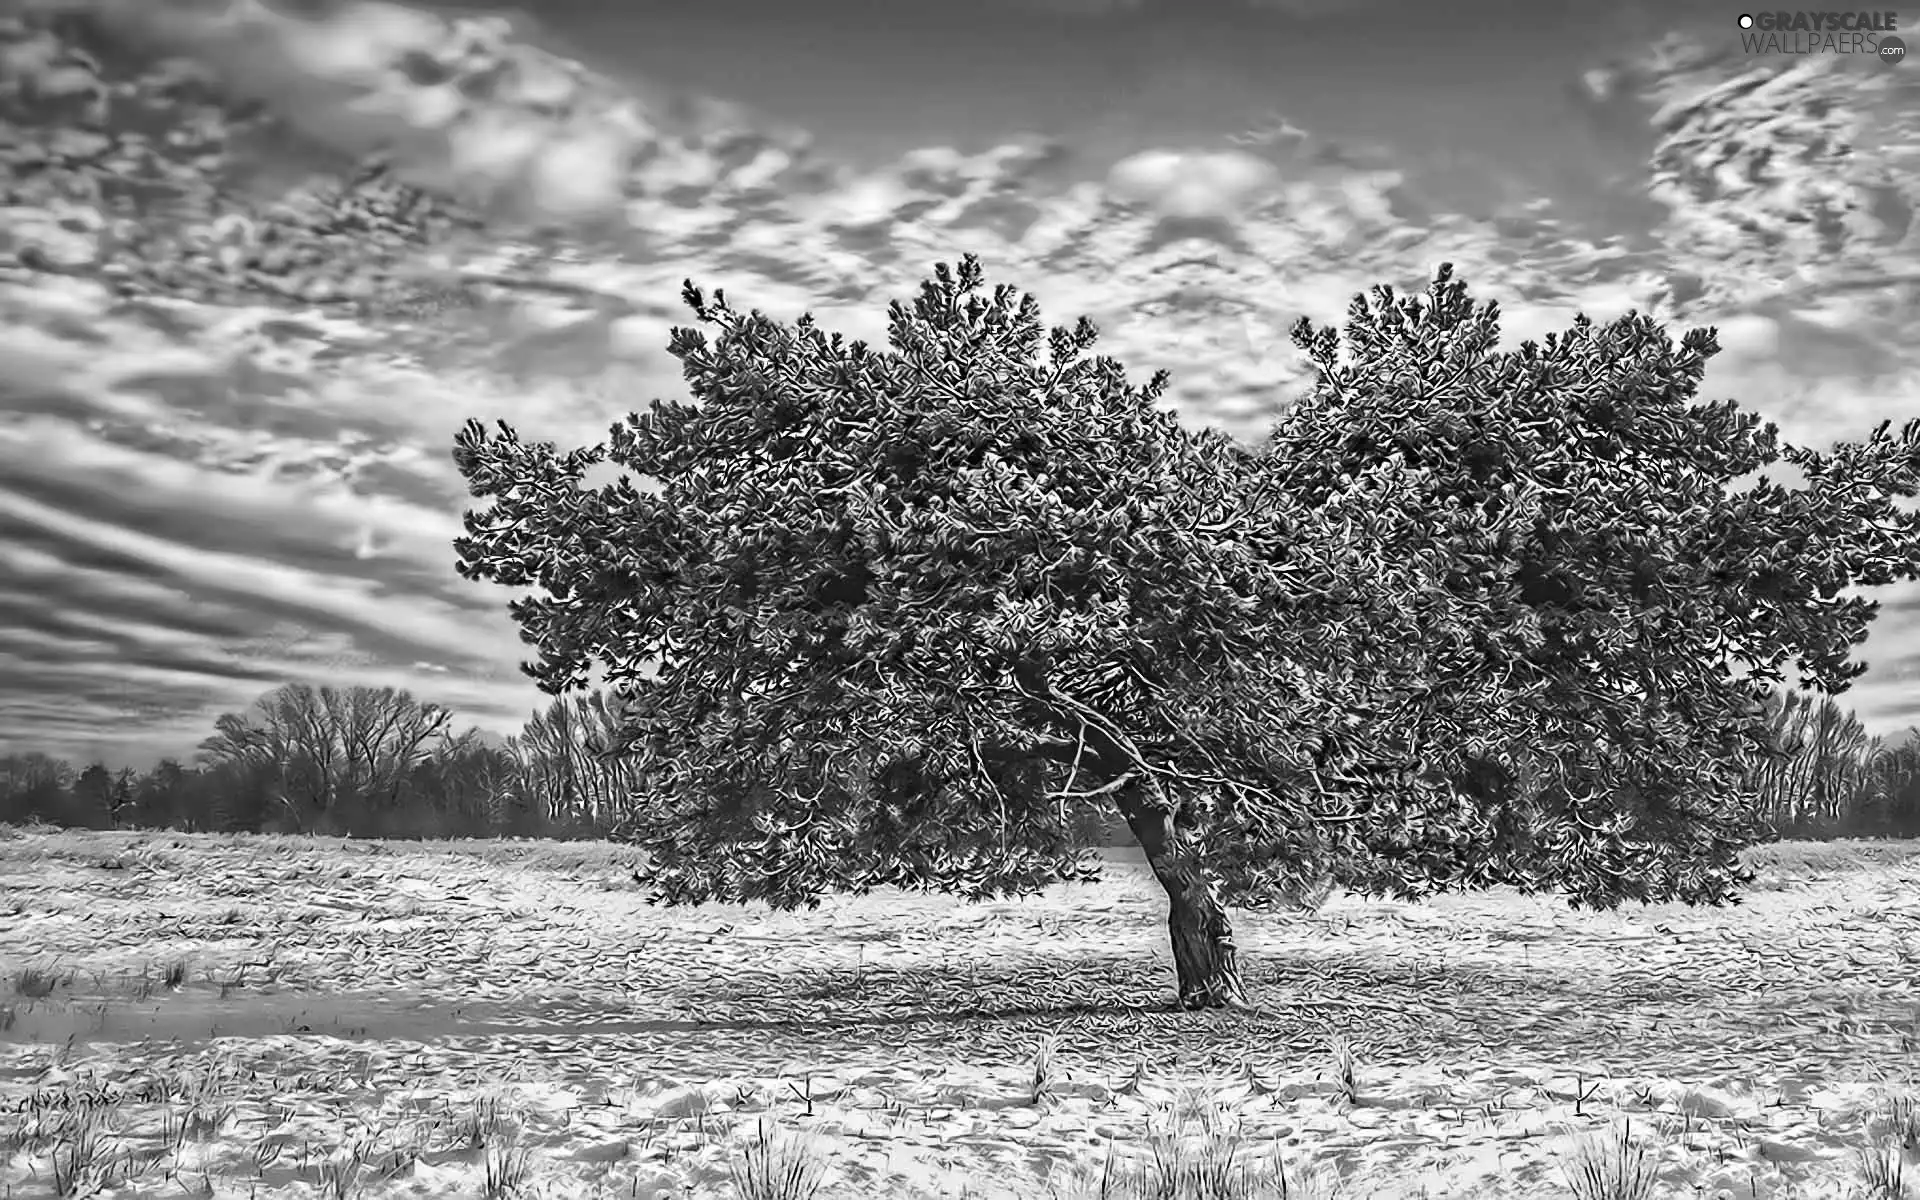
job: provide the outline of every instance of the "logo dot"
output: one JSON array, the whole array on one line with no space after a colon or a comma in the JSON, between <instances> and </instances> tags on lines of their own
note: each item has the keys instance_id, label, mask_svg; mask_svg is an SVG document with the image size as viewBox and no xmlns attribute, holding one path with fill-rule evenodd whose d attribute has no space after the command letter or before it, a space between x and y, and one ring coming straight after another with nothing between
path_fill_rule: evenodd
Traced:
<instances>
[{"instance_id":1,"label":"logo dot","mask_svg":"<svg viewBox=\"0 0 1920 1200\"><path fill-rule=\"evenodd\" d=\"M1896 36L1886 36L1879 41L1878 55L1882 62L1891 65L1900 63L1906 57L1906 47L1904 41Z\"/></svg>"},{"instance_id":2,"label":"logo dot","mask_svg":"<svg viewBox=\"0 0 1920 1200\"><path fill-rule=\"evenodd\" d=\"M1737 20L1738 27L1744 30L1752 28L1755 22L1754 17L1750 14L1741 14Z\"/></svg>"}]
</instances>

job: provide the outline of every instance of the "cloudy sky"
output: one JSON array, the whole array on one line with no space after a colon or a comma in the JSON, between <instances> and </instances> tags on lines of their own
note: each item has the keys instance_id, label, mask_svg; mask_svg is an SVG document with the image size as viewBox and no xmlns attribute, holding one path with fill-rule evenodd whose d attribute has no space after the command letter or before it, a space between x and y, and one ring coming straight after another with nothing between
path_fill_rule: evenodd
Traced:
<instances>
[{"instance_id":1,"label":"cloudy sky","mask_svg":"<svg viewBox=\"0 0 1920 1200\"><path fill-rule=\"evenodd\" d=\"M525 318L493 340L487 313L442 313L470 347L389 365L370 351L342 368L340 346L365 333L239 305L103 314L98 294L73 281L0 275L0 747L135 764L190 751L216 716L291 678L407 687L490 729L512 731L541 699L514 668L524 651L504 613L505 595L456 578L451 547L465 498L446 451L466 417L507 418L535 437L595 441L612 418L678 389L664 348L681 276L729 285L737 302L791 316L811 307L833 325L867 337L928 261L965 247L911 243L885 265L845 267L866 290L854 305L800 268L769 266L793 246L747 248L735 225L710 245L690 232L660 261L637 268L622 316L556 331ZM1324 170L1242 136L1284 117L1366 158L1416 164L1431 194L1464 209L1549 193L1589 225L1645 218L1600 184L1646 156L1640 133L1583 118L1568 84L1649 29L1624 8L1589 20L1575 39L1547 24L1463 33L1456 22L1324 25L1314 41L1297 27L1147 21L1127 30L1057 24L914 26L861 22L830 36L769 13L729 28L663 12L613 28L598 17L565 29L556 7L537 36L583 54L608 86L653 102L694 89L754 105L811 129L823 151L870 175L814 203L847 210L907 178L893 163L916 146L979 151L1023 132L1062 140L1080 153L1043 183L1056 191L1091 178L1205 206L1213 188L1230 208ZM1805 439L1856 435L1911 408L1912 381L1822 322L1779 315L1733 319L1709 391L1741 396ZM1175 365L1177 399L1196 421L1244 427L1267 417L1208 374L1220 356L1262 361L1294 315L1336 318L1350 293L1379 280L1329 259L1311 267L1280 244L1224 266L1242 289L1272 293L1222 344L1143 342L1137 373ZM986 254L1065 321L1085 310L1122 332L1149 295L1145 259L1071 262L1012 242ZM1851 700L1884 731L1920 721L1920 603L1897 595L1867 654L1876 669ZM245 60L270 77L393 57L394 22L353 17L270 60L250 41ZM1513 332L1532 336L1566 321L1571 306L1511 304ZM1158 146L1243 158L1159 159L1115 173L1114 163ZM371 111L357 96L327 111L350 125ZM1625 291L1595 298L1597 316L1631 302ZM1335 209L1362 193L1332 179Z\"/></svg>"}]
</instances>

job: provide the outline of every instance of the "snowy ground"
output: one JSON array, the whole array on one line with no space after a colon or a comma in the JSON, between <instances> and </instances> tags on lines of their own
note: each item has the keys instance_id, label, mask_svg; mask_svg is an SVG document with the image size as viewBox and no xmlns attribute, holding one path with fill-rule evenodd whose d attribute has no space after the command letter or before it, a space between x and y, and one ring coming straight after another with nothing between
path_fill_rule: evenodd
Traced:
<instances>
[{"instance_id":1,"label":"snowy ground","mask_svg":"<svg viewBox=\"0 0 1920 1200\"><path fill-rule=\"evenodd\" d=\"M0 1069L0 1179L15 1196L47 1194L58 1155L71 1168L79 1114L105 1112L88 1157L104 1195L315 1195L357 1161L356 1196L475 1196L511 1167L525 1196L729 1196L728 1163L765 1130L809 1144L828 1169L827 1196L1039 1196L1110 1154L1137 1155L1176 1112L1214 1111L1212 1129L1237 1128L1250 1155L1279 1154L1300 1171L1338 1174L1351 1196L1563 1197L1569 1149L1624 1117L1654 1155L1664 1196L1845 1197L1860 1183L1858 1152L1897 1137L1920 1046L1920 846L1786 847L1761 852L1762 885L1740 909L1576 914L1555 902L1492 894L1411 905L1337 897L1317 913L1237 916L1257 1014L1192 1016L1164 1009L1171 985L1159 899L1137 864L1025 901L979 905L897 894L831 900L815 913L645 907L620 849L597 844L420 843L6 830L0 852ZM1047 1094L1034 1097L1035 1063L1050 1048ZM1342 1082L1341 1042L1352 1050L1352 1087Z\"/></svg>"}]
</instances>

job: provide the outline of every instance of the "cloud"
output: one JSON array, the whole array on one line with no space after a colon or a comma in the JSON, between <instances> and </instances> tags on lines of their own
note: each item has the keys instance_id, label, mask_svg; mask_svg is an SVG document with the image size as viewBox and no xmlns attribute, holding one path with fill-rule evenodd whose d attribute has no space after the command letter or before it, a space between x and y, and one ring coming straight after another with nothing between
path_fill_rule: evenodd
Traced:
<instances>
[{"instance_id":1,"label":"cloud","mask_svg":"<svg viewBox=\"0 0 1920 1200\"><path fill-rule=\"evenodd\" d=\"M487 595L451 571L456 515L451 506L427 509L382 495L358 495L340 485L240 476L91 439L82 431L41 421L4 445L0 509L0 564L11 586L0 587L0 613L8 633L0 642L0 726L47 749L82 750L108 741L88 730L164 739L185 722L204 731L215 712L243 707L259 694L290 679L414 687L429 699L457 697L464 718L512 729L537 700L535 692L513 669L524 653L504 612L505 593ZM444 668L425 679L401 665L420 660Z\"/></svg>"},{"instance_id":2,"label":"cloud","mask_svg":"<svg viewBox=\"0 0 1920 1200\"><path fill-rule=\"evenodd\" d=\"M449 23L387 4L341 5L305 24L247 0L162 23L178 45L216 55L256 89L301 108L324 131L372 142L400 130L437 170L518 193L548 215L567 219L618 202L644 233L644 254L574 252L488 240L458 246L454 266L511 278L516 270L611 303L595 319L548 323L523 299L445 313L404 337L378 320L242 304L126 304L96 280L50 275L0 289L0 729L26 747L132 763L192 749L218 711L237 710L283 680L405 687L493 730L513 730L543 698L514 668L528 654L504 612L506 593L457 579L450 545L469 499L447 453L465 419L508 420L529 437L570 446L601 440L610 421L686 389L665 348L668 327L692 320L677 298L680 278L737 291L733 303L882 341L888 300L909 295L928 264L983 245L992 276L1042 292L1050 323L1093 313L1137 382L1161 364L1176 368L1174 393L1192 423L1258 428L1298 374L1286 327L1300 314L1325 323L1392 263L1413 284L1443 256L1505 302L1509 342L1563 327L1577 308L1605 318L1643 301L1641 276L1576 286L1480 226L1408 230L1393 225L1393 172L1357 171L1333 185L1283 178L1270 162L1239 152L1150 151L1120 160L1105 178L1047 199L1020 232L967 221L1028 193L989 156L929 151L905 166L780 202L743 185L738 210L712 198L789 152L743 136L758 166L733 168L692 141L668 148L647 115L610 88L532 54L495 73L500 27ZM1909 411L1916 381L1812 319L1745 313L1728 322L1706 392L1736 395L1808 442L1856 435ZM1867 653L1875 669L1848 699L1878 726L1920 722L1920 591L1893 590ZM1203 227L1151 250L1158 225ZM659 152L640 180L629 169L635 148ZM163 6L126 0L122 13L146 20ZM423 81L451 69L463 86Z\"/></svg>"},{"instance_id":3,"label":"cloud","mask_svg":"<svg viewBox=\"0 0 1920 1200\"><path fill-rule=\"evenodd\" d=\"M1200 154L1161 150L1138 153L1115 164L1108 173L1107 186L1112 194L1130 201L1149 204L1171 219L1222 219L1237 215L1277 187L1281 175L1277 167L1256 157L1235 151Z\"/></svg>"}]
</instances>

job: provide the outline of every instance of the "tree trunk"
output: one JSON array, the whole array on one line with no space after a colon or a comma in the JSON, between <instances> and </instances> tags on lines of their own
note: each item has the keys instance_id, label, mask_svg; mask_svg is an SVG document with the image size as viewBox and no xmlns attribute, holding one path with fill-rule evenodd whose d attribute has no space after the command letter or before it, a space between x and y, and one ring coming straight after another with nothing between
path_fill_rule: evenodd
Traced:
<instances>
[{"instance_id":1,"label":"tree trunk","mask_svg":"<svg viewBox=\"0 0 1920 1200\"><path fill-rule=\"evenodd\" d=\"M1242 986L1230 921L1200 863L1185 852L1170 813L1157 809L1153 793L1136 783L1118 791L1114 798L1169 900L1168 924L1176 972L1179 1005L1186 1009L1250 1007Z\"/></svg>"}]
</instances>

